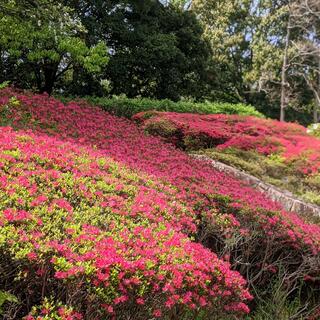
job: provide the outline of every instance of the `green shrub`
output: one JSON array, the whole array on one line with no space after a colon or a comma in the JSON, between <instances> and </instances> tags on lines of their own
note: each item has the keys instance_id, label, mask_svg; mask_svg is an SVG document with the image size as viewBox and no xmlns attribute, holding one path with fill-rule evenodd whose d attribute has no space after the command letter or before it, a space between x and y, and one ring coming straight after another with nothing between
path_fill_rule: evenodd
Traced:
<instances>
[{"instance_id":1,"label":"green shrub","mask_svg":"<svg viewBox=\"0 0 320 320\"><path fill-rule=\"evenodd\" d=\"M320 197L319 193L311 191L305 191L304 196L304 197L307 201L317 205L319 206L320 204Z\"/></svg>"},{"instance_id":2,"label":"green shrub","mask_svg":"<svg viewBox=\"0 0 320 320\"><path fill-rule=\"evenodd\" d=\"M214 142L213 142L208 135L204 134L193 134L195 135L190 134L183 137L183 143L182 143L185 149L190 151L194 150L198 150L200 148L210 148L215 146Z\"/></svg>"},{"instance_id":3,"label":"green shrub","mask_svg":"<svg viewBox=\"0 0 320 320\"><path fill-rule=\"evenodd\" d=\"M258 177L262 177L264 173L264 171L259 165L254 163L255 162L250 162L245 159L243 159L237 154L235 149L230 148L222 151L221 150L211 149L203 150L198 153L202 153L208 156L213 159L217 160L226 164L247 172ZM241 152L241 150L237 151Z\"/></svg>"},{"instance_id":4,"label":"green shrub","mask_svg":"<svg viewBox=\"0 0 320 320\"><path fill-rule=\"evenodd\" d=\"M284 177L288 176L289 172L288 164L286 163L285 162L285 158L275 154L276 155L271 155L263 159L263 165L267 176L268 176L275 179L280 179Z\"/></svg>"},{"instance_id":5,"label":"green shrub","mask_svg":"<svg viewBox=\"0 0 320 320\"><path fill-rule=\"evenodd\" d=\"M3 89L9 86L10 82L11 81L5 81L1 83L0 84L0 89Z\"/></svg>"},{"instance_id":6,"label":"green shrub","mask_svg":"<svg viewBox=\"0 0 320 320\"><path fill-rule=\"evenodd\" d=\"M244 171L260 179L265 182L273 185L279 188L289 191L308 202L318 205L320 205L320 197L319 193L320 187L320 174L314 174L310 176L305 175L295 168L299 167L299 163L304 161L304 159L297 158L288 163L280 156L275 154L268 156L261 155L254 151L249 150L248 151L230 147L222 150L213 149L206 149L198 150L197 153L205 155L212 159L216 160Z\"/></svg>"},{"instance_id":7,"label":"green shrub","mask_svg":"<svg viewBox=\"0 0 320 320\"><path fill-rule=\"evenodd\" d=\"M264 292L259 292L259 296L258 303L256 307L254 312L245 319L248 320L272 320L270 319L285 320L294 319L299 320L310 319L315 307L307 303L303 302L304 300L300 298L303 294L302 285L297 283L295 292L289 292L285 286L281 281L285 278L279 274L279 280L273 282L271 286L267 287Z\"/></svg>"},{"instance_id":8,"label":"green shrub","mask_svg":"<svg viewBox=\"0 0 320 320\"><path fill-rule=\"evenodd\" d=\"M89 102L95 105L100 105L105 110L118 116L130 117L137 113L151 110L177 112L182 113L216 114L231 114L250 115L258 117L262 117L264 116L252 106L239 103L239 104L224 103L218 102L212 102L196 103L184 101L174 102L168 99L162 100L156 100L145 98L136 98L132 99L124 97L103 98L93 97L86 97L85 99Z\"/></svg>"},{"instance_id":9,"label":"green shrub","mask_svg":"<svg viewBox=\"0 0 320 320\"><path fill-rule=\"evenodd\" d=\"M153 135L157 135L161 136L165 138L170 137L172 137L178 134L179 134L179 130L174 126L174 124L167 120L164 120L160 119L159 121L151 122L147 125L145 129L146 131L147 132Z\"/></svg>"},{"instance_id":10,"label":"green shrub","mask_svg":"<svg viewBox=\"0 0 320 320\"><path fill-rule=\"evenodd\" d=\"M317 137L320 137L320 123L315 123L310 125L309 124L307 131L310 134Z\"/></svg>"},{"instance_id":11,"label":"green shrub","mask_svg":"<svg viewBox=\"0 0 320 320\"><path fill-rule=\"evenodd\" d=\"M305 181L309 188L316 191L320 190L320 174L313 174L315 175L308 176L306 180Z\"/></svg>"},{"instance_id":12,"label":"green shrub","mask_svg":"<svg viewBox=\"0 0 320 320\"><path fill-rule=\"evenodd\" d=\"M0 315L3 315L3 311L2 308L5 303L18 303L18 299L13 295L9 293L4 291L0 291Z\"/></svg>"}]
</instances>

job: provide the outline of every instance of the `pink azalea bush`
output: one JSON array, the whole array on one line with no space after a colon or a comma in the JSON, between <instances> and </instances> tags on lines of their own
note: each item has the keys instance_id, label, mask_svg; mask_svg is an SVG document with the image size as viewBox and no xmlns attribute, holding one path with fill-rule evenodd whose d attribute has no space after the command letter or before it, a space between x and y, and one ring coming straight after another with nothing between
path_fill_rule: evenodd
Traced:
<instances>
[{"instance_id":1,"label":"pink azalea bush","mask_svg":"<svg viewBox=\"0 0 320 320\"><path fill-rule=\"evenodd\" d=\"M98 108L74 102L65 105L53 98L14 91L9 88L0 91L0 105L7 121L18 133L6 129L3 133L17 144L21 140L30 147L18 144L19 152L3 155L17 166L12 172L15 179L31 172L40 165L39 171L29 187L27 183L18 198L18 181L7 192L11 198L3 203L3 224L6 244L11 245L14 259L27 259L27 266L33 261L35 266L44 265L51 271L37 271L41 279L56 279L49 284L58 292L64 292L67 284L75 303L72 307L80 313L83 306L93 306L86 311L99 319L101 314L95 314L93 310L120 317L134 306L143 320L148 310L154 317L181 316L182 312L191 312L190 319L200 310L207 310L207 315L220 312L239 313L248 311L245 302L250 297L240 276L229 268L239 270L253 288L264 288L283 269L290 277L286 287L295 287L298 281L311 278L316 281L305 281L305 285L312 288L316 286L320 272L320 227L306 222L295 214L283 211L280 206L238 180L216 171L210 165L193 159L161 138L148 135L132 121L112 116ZM177 142L184 138L171 121L165 138L173 136ZM225 144L224 134L218 133L215 140ZM17 136L27 135L26 141ZM66 302L62 295L56 299ZM188 141L199 138L193 135ZM139 121L147 121L148 115ZM300 131L293 125L292 131ZM30 234L40 238L31 239ZM34 153L40 157L31 158ZM26 196L29 200L25 208Z\"/></svg>"},{"instance_id":2,"label":"pink azalea bush","mask_svg":"<svg viewBox=\"0 0 320 320\"><path fill-rule=\"evenodd\" d=\"M36 300L52 295L66 295L65 300L73 302L72 307L77 309L85 318L93 319L115 315L124 316L133 304L143 320L157 310L165 316L188 310L192 315L200 307L210 313L238 313L249 312L245 302L251 296L245 288L245 280L236 272L230 270L230 265L202 246L191 241L182 231L194 228L185 205L176 199L177 190L145 175L136 173L97 152L69 143L63 143L58 139L20 131L16 133L9 127L0 127L0 166L1 170L0 189L0 236L1 251L10 258L0 260L2 269L9 268L17 262L19 266L17 272L23 272L23 283L27 283L29 294ZM66 313L66 319L77 319L78 315ZM26 319L33 319L32 312Z\"/></svg>"},{"instance_id":3,"label":"pink azalea bush","mask_svg":"<svg viewBox=\"0 0 320 320\"><path fill-rule=\"evenodd\" d=\"M296 161L298 159L303 159L302 165L299 169L304 173L311 173L318 172L320 168L320 139L311 136L307 133L307 129L297 124L289 123L284 123L274 120L263 119L249 116L227 115L209 115L181 114L170 112L146 112L135 115L134 119L141 123L144 129L152 133L156 133L165 137L172 143L189 148L210 147L216 147L221 150L232 147L244 150L253 150L265 155L278 154L284 157L288 163Z\"/></svg>"},{"instance_id":4,"label":"pink azalea bush","mask_svg":"<svg viewBox=\"0 0 320 320\"><path fill-rule=\"evenodd\" d=\"M290 123L283 123L273 120L260 119L252 117L220 115L201 115L151 112L137 114L134 118L147 132L161 137L179 147L201 153L209 157L226 163L248 172L262 180L289 191L308 202L320 205L320 140L308 134L305 128L299 125Z\"/></svg>"}]
</instances>

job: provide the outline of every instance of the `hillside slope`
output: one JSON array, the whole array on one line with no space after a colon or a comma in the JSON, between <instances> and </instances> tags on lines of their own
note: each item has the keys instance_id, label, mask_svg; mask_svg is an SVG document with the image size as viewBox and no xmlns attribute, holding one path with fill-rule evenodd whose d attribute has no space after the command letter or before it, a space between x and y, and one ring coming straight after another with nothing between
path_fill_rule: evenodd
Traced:
<instances>
[{"instance_id":1,"label":"hillside slope","mask_svg":"<svg viewBox=\"0 0 320 320\"><path fill-rule=\"evenodd\" d=\"M97 223L107 238L119 233L122 239L117 243L107 239L101 246L92 239L102 231L89 228L89 239L85 234L83 240L90 243L89 248L96 248L88 260L96 264L96 257L102 252L106 253L106 246L117 246L131 262L137 239L141 238L142 243L151 241L155 248L167 248L166 254L157 257L149 263L150 271L144 270L138 283L148 288L161 266L169 272L169 285L175 279L180 279L173 287L164 285L159 291L172 295L153 316L179 316L183 312L185 319L195 319L194 312L205 318L216 312L243 312L247 310L244 302L249 296L243 287L243 280L235 273L230 272L228 264L217 259L214 253L230 263L231 268L240 272L246 279L253 292L268 287L274 281L289 277L285 288L292 291L292 295L297 294L298 283L303 285L305 296L310 295L309 303L317 303L320 268L320 227L306 222L295 214L286 212L279 206L248 186L213 169L210 165L197 161L160 138L147 135L131 121L112 116L98 108L72 102L67 105L47 96L16 92L11 89L0 90L2 123L11 126L16 130L32 130L31 136L35 141L34 145L42 144L36 139L44 139L44 144L62 140L67 156L54 147L49 158L53 156L55 160L47 169L57 168L64 173L79 175L85 178L84 186L74 184L73 179L62 181L65 185L58 193L59 197L70 202L67 197L71 194L73 199L78 199L77 193L82 192L86 208L90 208L92 199L97 202L95 212L88 211L88 215L79 210L75 229L79 231L79 224ZM121 230L128 228L127 221L120 218L123 207L132 212L134 204L126 199L135 199L139 204L131 218L129 214L129 234L131 234L131 224L137 223L147 229L147 235L142 231L132 239L122 236ZM62 268L58 278L69 277L68 270L82 275L84 270L72 269L75 257L58 244L56 250L66 256L67 261L52 261ZM100 173L99 160L106 157L107 164L116 161L119 167L129 167L124 172ZM170 266L185 265L189 259L196 266L189 274L178 276L170 271ZM108 280L114 274L105 266L106 260L97 266L103 268L95 285L102 281L106 288L113 288ZM110 212L110 223L121 220L116 232L106 227L103 221ZM178 235L170 243L155 233L170 234L170 230ZM184 309L184 303L190 303L187 288L192 286L195 293L191 301L196 304ZM225 294L212 284L220 282L231 289ZM19 203L17 199L9 204L13 212L8 212L15 217ZM128 300L117 294L113 302L117 305L125 304ZM103 197L107 197L109 211L102 213L99 208L105 205L101 203ZM210 295L217 291L222 302L210 303ZM100 175L106 176L107 185L96 187ZM196 289L195 276L205 280ZM116 178L116 184L124 185L116 192L112 186ZM212 253L188 239L193 239L210 249ZM25 169L18 165L16 171L18 177ZM108 304L107 311L116 312L116 307ZM127 254L125 248L127 243L134 247ZM10 130L9 139L16 141L15 134ZM83 145L87 156L78 155ZM48 161L41 156L39 161L42 166ZM62 201L63 210L68 210L69 206ZM39 210L46 210L44 204L39 203ZM47 159L46 147L41 151ZM32 158L29 150L26 163ZM142 320L147 310L142 308ZM125 275L117 269L122 280ZM214 271L215 264L222 272ZM202 294L208 294L207 298L201 299ZM136 268L141 268L138 258ZM115 294L113 289L106 295ZM43 227L52 236L51 230ZM60 231L63 240L66 234ZM117 313L119 319L125 315ZM180 291L176 296L174 288ZM109 299L102 293L102 299ZM84 171L77 169L83 165ZM11 153L9 160L16 155ZM66 304L65 296L60 295ZM136 192L142 188L142 194ZM117 206L120 201L120 212ZM39 258L32 255L35 261ZM20 252L15 259L21 257ZM32 143L27 146L32 149ZM74 209L78 208L76 201ZM23 214L28 218L28 212ZM10 243L15 247L15 241ZM153 253L147 250L148 255ZM209 288L214 288L212 293Z\"/></svg>"},{"instance_id":2,"label":"hillside slope","mask_svg":"<svg viewBox=\"0 0 320 320\"><path fill-rule=\"evenodd\" d=\"M290 191L310 202L320 205L320 139L309 135L305 127L291 123L282 123L278 121L247 116L227 115L204 115L149 112L137 114L135 118L147 132L164 137L168 141L183 149L195 151L248 172L266 182Z\"/></svg>"}]
</instances>

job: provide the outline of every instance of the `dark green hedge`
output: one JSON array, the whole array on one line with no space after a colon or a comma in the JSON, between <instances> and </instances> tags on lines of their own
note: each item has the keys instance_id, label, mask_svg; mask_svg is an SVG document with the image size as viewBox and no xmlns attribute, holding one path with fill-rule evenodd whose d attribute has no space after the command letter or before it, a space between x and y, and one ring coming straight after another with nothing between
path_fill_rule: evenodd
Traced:
<instances>
[{"instance_id":1,"label":"dark green hedge","mask_svg":"<svg viewBox=\"0 0 320 320\"><path fill-rule=\"evenodd\" d=\"M105 110L118 116L130 117L139 112L151 110L176 112L185 113L215 114L221 113L224 114L231 114L250 115L260 117L265 117L260 113L252 106L243 104L238 104L215 102L196 103L183 101L178 102L174 102L170 100L156 100L145 98L136 98L132 99L123 97L103 98L93 97L85 97L86 100L95 105L99 105Z\"/></svg>"}]
</instances>

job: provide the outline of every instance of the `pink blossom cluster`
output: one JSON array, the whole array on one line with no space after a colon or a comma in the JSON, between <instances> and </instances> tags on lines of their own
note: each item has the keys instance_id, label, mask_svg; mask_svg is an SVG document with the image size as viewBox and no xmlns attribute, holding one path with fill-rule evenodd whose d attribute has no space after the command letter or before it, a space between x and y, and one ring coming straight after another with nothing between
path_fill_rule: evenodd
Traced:
<instances>
[{"instance_id":1,"label":"pink blossom cluster","mask_svg":"<svg viewBox=\"0 0 320 320\"><path fill-rule=\"evenodd\" d=\"M210 115L184 114L169 112L151 112L147 113L140 113L134 116L137 121L141 123L143 127L149 131L156 126L167 126L171 127L171 135L166 139L175 144L182 144L188 147L188 138L198 139L198 146L215 147L222 149L233 147L244 150L255 150L264 155L277 154L281 155L289 162L299 159L304 159L302 165L299 169L304 173L308 174L318 172L320 168L320 139L307 134L306 128L297 124L280 122L275 120L257 118L251 116L229 115Z\"/></svg>"},{"instance_id":2,"label":"pink blossom cluster","mask_svg":"<svg viewBox=\"0 0 320 320\"><path fill-rule=\"evenodd\" d=\"M62 139L97 148L106 155L133 168L167 181L178 188L178 193L177 197L192 207L202 202L202 208L211 202L206 195L217 194L228 197L240 207L251 207L254 220L258 220L263 230L269 227L269 218L260 211L277 212L282 211L282 214L275 214L278 228L288 236L288 228L298 234L297 239L301 239L301 244L310 244L315 252L319 252L320 227L305 223L293 213L284 213L279 205L271 201L261 194L234 178L227 176L200 162L191 158L171 145L163 142L160 137L146 136L140 128L129 120L112 116L97 107L90 106L83 102L72 102L66 105L55 99L44 95L35 95L27 93L18 93L9 88L1 91L0 96L15 97L21 102L21 106L13 109L12 113L13 127L31 129L36 132L50 134ZM285 128L293 134L303 135L305 129L299 125L279 123L279 128L271 121L248 117L252 123L251 127L239 120L247 117L218 115L203 116L188 114L163 113L175 116L183 122L184 117L191 119L201 117L201 122L205 122L203 117L208 117L216 124L210 127L219 127L213 119L220 118L223 128L228 121L233 129L238 124L238 131L257 132L257 134L272 132L285 132ZM27 122L23 121L27 114L29 118ZM260 121L266 125L261 125Z\"/></svg>"},{"instance_id":3,"label":"pink blossom cluster","mask_svg":"<svg viewBox=\"0 0 320 320\"><path fill-rule=\"evenodd\" d=\"M21 131L15 132L9 127L0 127L0 153L1 169L0 192L1 196L0 211L0 238L13 259L30 261L23 271L26 278L31 277L35 292L48 281L48 275L61 282L58 287L65 285L66 294L71 299L78 291L83 292L76 302L84 308L89 302L95 306L95 311L89 310L85 312L85 318L91 319L90 313L108 316L121 314L124 305L136 304L144 313L169 314L175 308L194 310L201 308L209 312L240 313L250 312L245 302L252 298L246 287L246 282L239 273L230 269L229 263L219 259L216 254L191 240L183 231L190 233L195 228L188 209L179 199L175 188L147 175L138 174L98 152L72 143L65 143L55 137ZM69 313L61 319L79 319L78 313ZM32 312L26 319L33 319Z\"/></svg>"}]
</instances>

